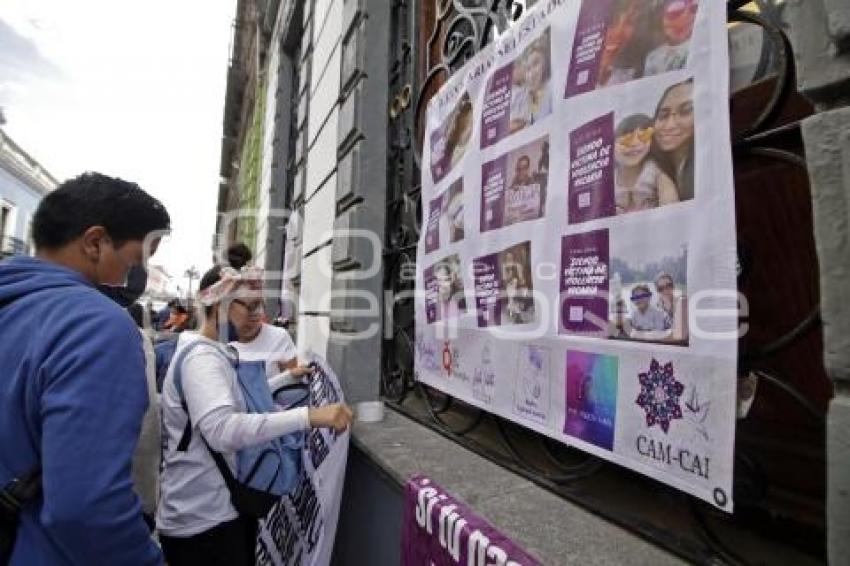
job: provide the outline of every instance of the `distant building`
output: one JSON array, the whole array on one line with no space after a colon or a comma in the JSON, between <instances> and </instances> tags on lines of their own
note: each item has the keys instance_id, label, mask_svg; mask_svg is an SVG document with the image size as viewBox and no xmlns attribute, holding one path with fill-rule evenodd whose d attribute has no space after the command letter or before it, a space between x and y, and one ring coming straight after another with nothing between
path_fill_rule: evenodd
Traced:
<instances>
[{"instance_id":1,"label":"distant building","mask_svg":"<svg viewBox=\"0 0 850 566\"><path fill-rule=\"evenodd\" d=\"M31 229L32 219L40 200L57 186L57 180L0 129L0 258L16 255L31 255L34 251L31 241Z\"/></svg>"},{"instance_id":2,"label":"distant building","mask_svg":"<svg viewBox=\"0 0 850 566\"><path fill-rule=\"evenodd\" d=\"M154 265L148 265L148 272L147 293L154 297L161 296L169 294L172 278L162 266Z\"/></svg>"}]
</instances>

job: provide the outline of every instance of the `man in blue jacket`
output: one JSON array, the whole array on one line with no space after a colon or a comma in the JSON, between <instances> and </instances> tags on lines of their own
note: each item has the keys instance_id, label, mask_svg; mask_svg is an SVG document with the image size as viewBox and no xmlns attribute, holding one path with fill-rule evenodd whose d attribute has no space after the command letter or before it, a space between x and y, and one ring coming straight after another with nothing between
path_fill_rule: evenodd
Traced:
<instances>
[{"instance_id":1,"label":"man in blue jacket","mask_svg":"<svg viewBox=\"0 0 850 566\"><path fill-rule=\"evenodd\" d=\"M160 565L161 555L142 518L140 503L133 490L130 466L148 401L144 357L139 334L128 314L95 288L99 285L122 286L132 266L141 264L158 246L157 234L169 229L170 218L162 204L132 183L90 172L64 183L42 201L32 221L37 258L19 257L0 263L0 488L34 470L41 470L41 490L23 505L11 565Z\"/></svg>"}]
</instances>

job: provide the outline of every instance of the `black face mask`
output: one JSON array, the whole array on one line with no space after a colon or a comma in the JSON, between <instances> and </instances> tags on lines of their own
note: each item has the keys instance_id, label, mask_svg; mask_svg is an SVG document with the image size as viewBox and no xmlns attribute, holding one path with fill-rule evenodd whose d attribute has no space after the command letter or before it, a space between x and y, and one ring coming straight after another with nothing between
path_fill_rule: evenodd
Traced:
<instances>
[{"instance_id":1,"label":"black face mask","mask_svg":"<svg viewBox=\"0 0 850 566\"><path fill-rule=\"evenodd\" d=\"M98 290L117 303L123 308L127 308L137 301L146 290L147 280L148 277L146 269L140 265L132 267L128 274L126 285L116 287L105 285L99 285Z\"/></svg>"}]
</instances>

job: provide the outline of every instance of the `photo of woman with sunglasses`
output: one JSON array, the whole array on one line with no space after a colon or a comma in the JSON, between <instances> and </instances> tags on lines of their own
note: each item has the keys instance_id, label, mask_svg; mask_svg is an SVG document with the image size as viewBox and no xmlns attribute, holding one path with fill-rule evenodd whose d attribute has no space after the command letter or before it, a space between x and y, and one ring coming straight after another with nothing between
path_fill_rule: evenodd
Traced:
<instances>
[{"instance_id":1,"label":"photo of woman with sunglasses","mask_svg":"<svg viewBox=\"0 0 850 566\"><path fill-rule=\"evenodd\" d=\"M652 143L654 131L654 120L645 114L634 114L622 120L616 128L615 159L615 206L617 215L644 210L680 201L675 182L663 171L652 151Z\"/></svg>"}]
</instances>

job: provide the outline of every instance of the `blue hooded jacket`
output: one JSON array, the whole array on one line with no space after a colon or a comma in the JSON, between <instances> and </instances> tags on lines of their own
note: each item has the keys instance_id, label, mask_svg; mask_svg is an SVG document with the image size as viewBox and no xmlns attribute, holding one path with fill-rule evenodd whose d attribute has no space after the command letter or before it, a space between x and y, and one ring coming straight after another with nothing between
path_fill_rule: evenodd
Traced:
<instances>
[{"instance_id":1,"label":"blue hooded jacket","mask_svg":"<svg viewBox=\"0 0 850 566\"><path fill-rule=\"evenodd\" d=\"M42 472L42 495L25 505L10 565L14 566L119 564L124 565L160 565L163 559L142 518L140 503L132 487L131 462L148 402L144 357L139 332L126 312L102 294L75 271L35 258L15 258L0 262L0 304L12 300L0 309L0 486L40 465Z\"/></svg>"}]
</instances>

